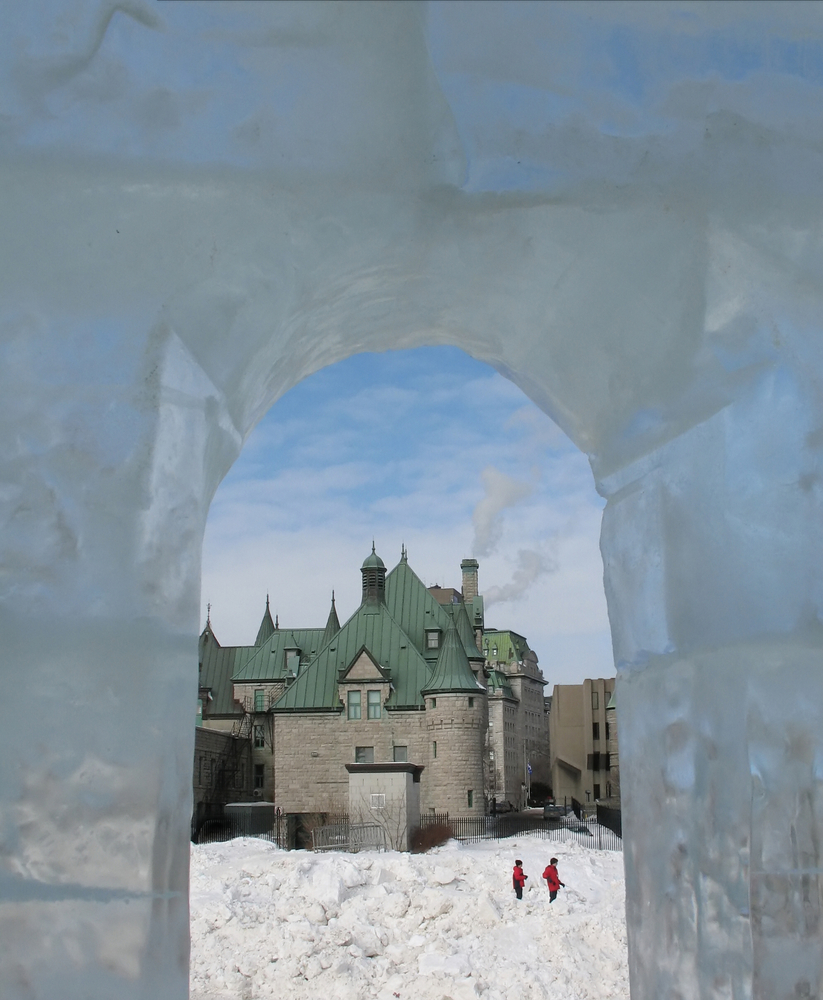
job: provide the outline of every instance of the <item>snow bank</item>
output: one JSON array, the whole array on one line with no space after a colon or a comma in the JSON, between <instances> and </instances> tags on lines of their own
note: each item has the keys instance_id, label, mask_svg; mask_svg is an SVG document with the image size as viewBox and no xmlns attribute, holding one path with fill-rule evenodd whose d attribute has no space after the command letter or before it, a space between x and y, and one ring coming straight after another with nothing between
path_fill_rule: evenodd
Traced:
<instances>
[{"instance_id":1,"label":"snow bank","mask_svg":"<svg viewBox=\"0 0 823 1000\"><path fill-rule=\"evenodd\" d=\"M622 855L523 837L507 841L465 845L452 842L425 855L371 852L359 854L284 852L265 842L249 839L191 848L191 1000L259 1000L287 995L292 999L358 1000L362 998L424 1000L520 1000L531 997L558 1000L629 998ZM551 906L540 875L552 854L567 886ZM529 878L522 902L517 902L511 888L511 870L515 857L522 858Z\"/></svg>"}]
</instances>

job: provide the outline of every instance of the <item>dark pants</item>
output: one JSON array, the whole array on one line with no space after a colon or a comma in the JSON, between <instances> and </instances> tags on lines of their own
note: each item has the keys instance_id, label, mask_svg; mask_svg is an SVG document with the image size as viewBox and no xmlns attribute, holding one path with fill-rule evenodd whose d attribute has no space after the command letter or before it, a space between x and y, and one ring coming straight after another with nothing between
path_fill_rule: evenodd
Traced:
<instances>
[{"instance_id":1,"label":"dark pants","mask_svg":"<svg viewBox=\"0 0 823 1000\"><path fill-rule=\"evenodd\" d=\"M554 900L556 899L558 890L550 890L550 903L555 901Z\"/></svg>"},{"instance_id":2,"label":"dark pants","mask_svg":"<svg viewBox=\"0 0 823 1000\"><path fill-rule=\"evenodd\" d=\"M515 884L514 889L517 899L522 899L522 895L523 887L519 884Z\"/></svg>"}]
</instances>

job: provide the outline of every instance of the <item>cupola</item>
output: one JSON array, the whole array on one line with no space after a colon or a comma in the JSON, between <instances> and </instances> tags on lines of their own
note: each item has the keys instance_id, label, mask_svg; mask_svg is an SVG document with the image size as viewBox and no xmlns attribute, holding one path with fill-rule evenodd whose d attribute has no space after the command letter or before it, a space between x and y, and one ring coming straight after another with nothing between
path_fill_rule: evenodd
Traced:
<instances>
[{"instance_id":1,"label":"cupola","mask_svg":"<svg viewBox=\"0 0 823 1000\"><path fill-rule=\"evenodd\" d=\"M371 554L365 560L361 567L362 579L362 604L371 603L385 603L385 588L386 568L381 558L376 554L374 541Z\"/></svg>"}]
</instances>

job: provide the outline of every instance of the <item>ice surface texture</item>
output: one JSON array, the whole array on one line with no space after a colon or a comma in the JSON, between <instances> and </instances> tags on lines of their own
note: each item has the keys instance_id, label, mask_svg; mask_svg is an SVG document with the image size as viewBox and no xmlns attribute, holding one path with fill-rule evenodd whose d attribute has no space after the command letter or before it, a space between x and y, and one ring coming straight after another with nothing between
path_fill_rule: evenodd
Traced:
<instances>
[{"instance_id":1,"label":"ice surface texture","mask_svg":"<svg viewBox=\"0 0 823 1000\"><path fill-rule=\"evenodd\" d=\"M0 40L3 526L0 853L0 994L5 999L178 1000L187 994L187 868L200 551L208 502L259 416L304 375L357 351L440 343L458 345L512 378L589 454L598 488L608 498L601 545L618 668L631 978L634 1000L821 996L822 681L821 674L821 264L823 9L817 4L258 4L57 1L9 7Z\"/></svg>"}]
</instances>

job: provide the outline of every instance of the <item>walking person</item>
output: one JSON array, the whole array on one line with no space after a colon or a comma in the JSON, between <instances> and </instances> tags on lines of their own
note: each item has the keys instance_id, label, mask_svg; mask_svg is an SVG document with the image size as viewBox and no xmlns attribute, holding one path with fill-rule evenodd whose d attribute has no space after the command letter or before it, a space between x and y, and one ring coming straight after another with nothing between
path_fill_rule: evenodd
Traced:
<instances>
[{"instance_id":1,"label":"walking person","mask_svg":"<svg viewBox=\"0 0 823 1000\"><path fill-rule=\"evenodd\" d=\"M528 876L524 874L521 860L517 859L514 864L512 876L513 887L518 900L522 899L522 894L525 883Z\"/></svg>"},{"instance_id":2,"label":"walking person","mask_svg":"<svg viewBox=\"0 0 823 1000\"><path fill-rule=\"evenodd\" d=\"M560 881L556 866L559 859L553 857L543 873L541 878L546 879L550 897L550 903L553 903L556 898L559 887L565 887L565 883Z\"/></svg>"}]
</instances>

